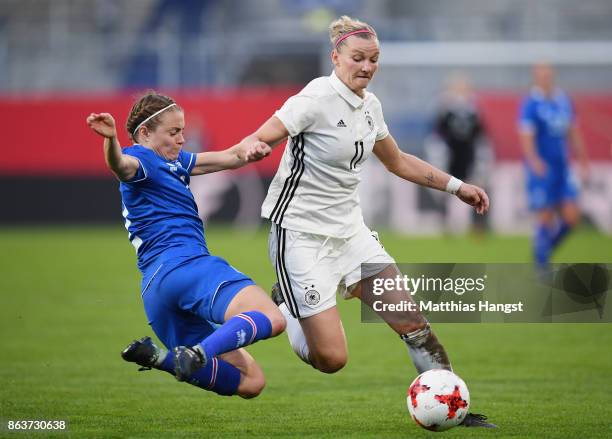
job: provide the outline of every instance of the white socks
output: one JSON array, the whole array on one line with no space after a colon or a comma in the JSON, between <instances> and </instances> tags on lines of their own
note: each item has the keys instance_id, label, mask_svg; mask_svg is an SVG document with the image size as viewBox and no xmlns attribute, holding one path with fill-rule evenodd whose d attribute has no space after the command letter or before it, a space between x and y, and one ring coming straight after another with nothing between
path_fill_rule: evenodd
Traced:
<instances>
[{"instance_id":1,"label":"white socks","mask_svg":"<svg viewBox=\"0 0 612 439\"><path fill-rule=\"evenodd\" d=\"M284 302L279 305L279 309L285 318L287 323L286 328L286 332L288 336L290 344L297 355L299 357L307 364L312 364L309 358L309 350L307 342L299 321L299 320L292 316Z\"/></svg>"},{"instance_id":2,"label":"white socks","mask_svg":"<svg viewBox=\"0 0 612 439\"><path fill-rule=\"evenodd\" d=\"M399 336L408 346L409 354L419 374L432 369L444 369L452 371L452 367L444 348L440 343L428 324L424 328Z\"/></svg>"}]
</instances>

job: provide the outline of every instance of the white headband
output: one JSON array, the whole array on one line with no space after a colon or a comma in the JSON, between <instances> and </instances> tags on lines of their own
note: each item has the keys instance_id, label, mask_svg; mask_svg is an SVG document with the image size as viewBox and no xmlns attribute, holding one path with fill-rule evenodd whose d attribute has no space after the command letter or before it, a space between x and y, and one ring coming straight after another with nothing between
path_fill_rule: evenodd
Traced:
<instances>
[{"instance_id":1,"label":"white headband","mask_svg":"<svg viewBox=\"0 0 612 439\"><path fill-rule=\"evenodd\" d=\"M132 135L135 136L139 128L144 124L150 120L164 111L176 105L176 103L173 103L161 109L150 116L148 117L139 124L133 132Z\"/></svg>"}]
</instances>

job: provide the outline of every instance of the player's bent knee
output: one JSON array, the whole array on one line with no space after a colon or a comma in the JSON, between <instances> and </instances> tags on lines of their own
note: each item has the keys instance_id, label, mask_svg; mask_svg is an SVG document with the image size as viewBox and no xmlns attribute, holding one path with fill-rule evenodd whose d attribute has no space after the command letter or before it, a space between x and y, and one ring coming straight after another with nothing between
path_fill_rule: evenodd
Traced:
<instances>
[{"instance_id":1,"label":"player's bent knee","mask_svg":"<svg viewBox=\"0 0 612 439\"><path fill-rule=\"evenodd\" d=\"M346 353L334 353L336 354L327 355L321 356L323 355L316 356L312 359L314 367L318 370L324 373L331 374L337 372L343 368L346 364L348 359Z\"/></svg>"},{"instance_id":2,"label":"player's bent knee","mask_svg":"<svg viewBox=\"0 0 612 439\"><path fill-rule=\"evenodd\" d=\"M315 362L315 367L320 371L324 373L331 374L335 373L342 369L346 364L346 360L327 359L321 361Z\"/></svg>"},{"instance_id":3,"label":"player's bent knee","mask_svg":"<svg viewBox=\"0 0 612 439\"><path fill-rule=\"evenodd\" d=\"M243 382L240 385L238 389L238 395L245 399L249 399L257 397L263 390L266 384L264 374L258 374L255 376L249 376L245 377Z\"/></svg>"}]
</instances>

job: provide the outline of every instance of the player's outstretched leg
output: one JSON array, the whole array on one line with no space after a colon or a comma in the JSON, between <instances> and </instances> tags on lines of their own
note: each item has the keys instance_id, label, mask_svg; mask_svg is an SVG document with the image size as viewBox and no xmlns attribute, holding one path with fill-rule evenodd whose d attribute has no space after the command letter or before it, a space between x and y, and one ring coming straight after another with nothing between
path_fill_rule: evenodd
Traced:
<instances>
[{"instance_id":1,"label":"player's outstretched leg","mask_svg":"<svg viewBox=\"0 0 612 439\"><path fill-rule=\"evenodd\" d=\"M188 381L191 385L226 396L238 395L244 398L252 398L256 396L262 391L265 384L263 373L255 361L246 351L240 349L219 358L212 358L205 366L194 371ZM129 344L121 353L122 358L126 361L135 363L141 366L140 371L154 369L162 370L174 376L175 370L174 355L166 350L157 346L150 337L146 336Z\"/></svg>"},{"instance_id":2,"label":"player's outstretched leg","mask_svg":"<svg viewBox=\"0 0 612 439\"><path fill-rule=\"evenodd\" d=\"M285 329L286 322L279 310L261 288L254 285L249 285L236 294L227 307L224 317L226 321L211 335L192 347L180 346L175 348L174 353L176 378L180 381L186 381L199 369L205 366L211 358L277 335Z\"/></svg>"},{"instance_id":3,"label":"player's outstretched leg","mask_svg":"<svg viewBox=\"0 0 612 439\"><path fill-rule=\"evenodd\" d=\"M552 249L552 233L549 225L547 224L538 222L536 226L533 241L534 258L536 263L536 267L540 270L546 270L549 262Z\"/></svg>"},{"instance_id":4,"label":"player's outstretched leg","mask_svg":"<svg viewBox=\"0 0 612 439\"><path fill-rule=\"evenodd\" d=\"M372 294L363 294L362 285L367 284L371 285L374 279L394 279L401 273L395 264L391 264L375 276L362 280L352 291L352 295L359 298L371 308L395 331L406 344L411 358L419 374L430 369L441 369L452 370L450 361L444 348L437 338L424 316L419 311L409 312L375 311L373 302L380 299ZM385 303L393 303L398 304L412 300L409 294L401 289L394 291L385 291Z\"/></svg>"},{"instance_id":5,"label":"player's outstretched leg","mask_svg":"<svg viewBox=\"0 0 612 439\"><path fill-rule=\"evenodd\" d=\"M536 217L536 224L533 239L533 250L535 263L540 276L544 278L548 270L548 266L553 248L553 243L555 240L560 242L560 238L555 238L554 233L553 226L555 218L553 210L548 208L538 210Z\"/></svg>"},{"instance_id":6,"label":"player's outstretched leg","mask_svg":"<svg viewBox=\"0 0 612 439\"><path fill-rule=\"evenodd\" d=\"M408 352L419 374L432 369L440 369L453 370L446 351L432 330L424 316L419 312L375 312L398 334L408 347ZM367 288L362 288L365 282L372 283L374 278L394 279L401 271L394 265L390 265L372 278L363 279L352 292L353 297L357 297L373 309L374 298L372 294L365 294L362 292L372 290ZM468 413L462 424L466 427L477 427L496 428L495 424L486 422L487 416L473 413ZM406 291L385 291L385 303L401 303L401 301L412 300Z\"/></svg>"},{"instance_id":7,"label":"player's outstretched leg","mask_svg":"<svg viewBox=\"0 0 612 439\"><path fill-rule=\"evenodd\" d=\"M408 348L409 354L419 374L432 369L444 369L452 371L452 367L446 351L429 325L426 321L424 326L399 335L406 344Z\"/></svg>"},{"instance_id":8,"label":"player's outstretched leg","mask_svg":"<svg viewBox=\"0 0 612 439\"><path fill-rule=\"evenodd\" d=\"M432 369L444 369L452 371L452 367L446 351L433 332L425 317L419 312L379 312L375 310L380 317L395 331L406 344L411 358L419 374ZM374 278L394 279L400 273L398 268L393 263L374 277L362 280L352 292L353 297L357 297L373 309L374 296L370 294L363 294L362 286L364 282L372 283ZM462 424L467 427L477 427L496 428L494 424L486 422L487 417L480 414L468 413ZM412 301L411 297L404 291L385 291L385 303L393 303L397 304L407 300Z\"/></svg>"},{"instance_id":9,"label":"player's outstretched leg","mask_svg":"<svg viewBox=\"0 0 612 439\"><path fill-rule=\"evenodd\" d=\"M560 211L560 217L556 223L551 235L551 247L553 251L557 248L570 233L575 226L580 222L580 212L575 201L569 200L562 203Z\"/></svg>"}]
</instances>

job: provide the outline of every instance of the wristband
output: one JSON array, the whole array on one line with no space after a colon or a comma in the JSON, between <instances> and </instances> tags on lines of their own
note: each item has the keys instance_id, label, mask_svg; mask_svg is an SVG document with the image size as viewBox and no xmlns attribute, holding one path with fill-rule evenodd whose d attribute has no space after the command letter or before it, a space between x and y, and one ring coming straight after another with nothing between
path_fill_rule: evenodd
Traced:
<instances>
[{"instance_id":1,"label":"wristband","mask_svg":"<svg viewBox=\"0 0 612 439\"><path fill-rule=\"evenodd\" d=\"M451 194L456 195L460 187L463 183L463 181L453 176L451 176L448 183L447 184L445 191Z\"/></svg>"}]
</instances>

